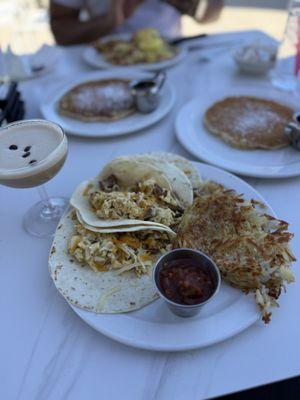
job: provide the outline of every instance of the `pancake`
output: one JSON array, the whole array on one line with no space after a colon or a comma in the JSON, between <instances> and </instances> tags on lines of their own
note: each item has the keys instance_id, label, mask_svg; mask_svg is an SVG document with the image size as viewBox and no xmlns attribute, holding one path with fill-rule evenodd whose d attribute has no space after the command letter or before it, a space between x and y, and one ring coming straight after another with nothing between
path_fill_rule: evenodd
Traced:
<instances>
[{"instance_id":1,"label":"pancake","mask_svg":"<svg viewBox=\"0 0 300 400\"><path fill-rule=\"evenodd\" d=\"M128 86L129 81L122 79L107 79L105 80L91 81L79 84L71 89L63 95L59 101L58 108L59 113L75 119L87 122L95 122L99 121L108 122L118 120L126 117L135 111L134 101Z\"/></svg>"},{"instance_id":2,"label":"pancake","mask_svg":"<svg viewBox=\"0 0 300 400\"><path fill-rule=\"evenodd\" d=\"M205 113L204 118L204 122L209 132L219 137L229 145L243 149L275 149L284 147L289 145L289 139L284 133L284 126L291 120L294 111L288 107L273 101L265 99L247 96L241 96L239 97L228 97L220 101L213 104Z\"/></svg>"}]
</instances>

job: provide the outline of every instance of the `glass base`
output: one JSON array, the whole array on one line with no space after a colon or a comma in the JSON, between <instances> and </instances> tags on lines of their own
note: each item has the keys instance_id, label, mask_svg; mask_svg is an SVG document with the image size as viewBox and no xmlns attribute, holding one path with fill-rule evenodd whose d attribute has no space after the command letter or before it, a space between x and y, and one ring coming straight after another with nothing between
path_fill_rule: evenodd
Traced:
<instances>
[{"instance_id":1,"label":"glass base","mask_svg":"<svg viewBox=\"0 0 300 400\"><path fill-rule=\"evenodd\" d=\"M64 213L69 203L68 199L60 197L49 198L49 203L42 201L39 202L34 205L28 210L23 219L23 225L25 230L30 234L37 237L52 237L54 234L60 219Z\"/></svg>"}]
</instances>

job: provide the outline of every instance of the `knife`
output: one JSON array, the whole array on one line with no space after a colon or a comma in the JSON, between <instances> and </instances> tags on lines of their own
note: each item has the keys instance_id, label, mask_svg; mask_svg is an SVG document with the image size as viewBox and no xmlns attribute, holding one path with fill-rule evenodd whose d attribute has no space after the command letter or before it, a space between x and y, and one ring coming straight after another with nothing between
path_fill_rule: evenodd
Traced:
<instances>
[{"instance_id":1,"label":"knife","mask_svg":"<svg viewBox=\"0 0 300 400\"><path fill-rule=\"evenodd\" d=\"M199 39L207 37L207 34L203 33L202 34L191 36L181 37L167 40L168 44L173 45L177 45L183 42L195 39Z\"/></svg>"}]
</instances>

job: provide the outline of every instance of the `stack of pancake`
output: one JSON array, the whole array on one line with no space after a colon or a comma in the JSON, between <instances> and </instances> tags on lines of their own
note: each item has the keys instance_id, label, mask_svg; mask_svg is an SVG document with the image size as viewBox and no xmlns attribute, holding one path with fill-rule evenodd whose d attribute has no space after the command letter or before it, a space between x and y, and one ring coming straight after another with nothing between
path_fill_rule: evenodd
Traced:
<instances>
[{"instance_id":1,"label":"stack of pancake","mask_svg":"<svg viewBox=\"0 0 300 400\"><path fill-rule=\"evenodd\" d=\"M284 127L292 119L293 109L270 100L248 96L240 96L238 97L228 97L213 104L206 112L204 116L204 122L209 132L219 137L227 143L232 146L244 149L275 149L284 147L289 145L289 139L284 133Z\"/></svg>"},{"instance_id":2,"label":"stack of pancake","mask_svg":"<svg viewBox=\"0 0 300 400\"><path fill-rule=\"evenodd\" d=\"M108 122L122 119L135 112L135 109L133 97L128 86L129 81L122 79L102 79L104 80L91 81L85 82L75 86L65 93L59 101L58 110L60 114L79 120L87 122Z\"/></svg>"}]
</instances>

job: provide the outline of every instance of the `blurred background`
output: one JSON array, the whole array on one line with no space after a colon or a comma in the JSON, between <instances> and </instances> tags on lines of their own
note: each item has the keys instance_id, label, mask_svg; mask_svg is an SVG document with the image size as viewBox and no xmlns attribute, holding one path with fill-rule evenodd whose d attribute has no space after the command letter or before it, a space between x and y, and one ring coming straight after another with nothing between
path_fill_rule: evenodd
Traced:
<instances>
[{"instance_id":1,"label":"blurred background","mask_svg":"<svg viewBox=\"0 0 300 400\"><path fill-rule=\"evenodd\" d=\"M213 33L241 30L257 29L262 30L279 41L282 37L287 15L286 11L289 0L225 0L225 6L219 20L215 22L207 24L198 24L187 16L182 16L182 21L183 35L195 34L200 32ZM4 50L9 42L16 53L21 54L35 51L44 43L50 44L54 42L48 23L48 0L0 0L0 45Z\"/></svg>"}]
</instances>

